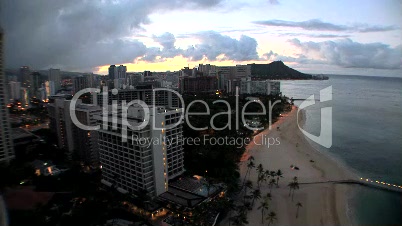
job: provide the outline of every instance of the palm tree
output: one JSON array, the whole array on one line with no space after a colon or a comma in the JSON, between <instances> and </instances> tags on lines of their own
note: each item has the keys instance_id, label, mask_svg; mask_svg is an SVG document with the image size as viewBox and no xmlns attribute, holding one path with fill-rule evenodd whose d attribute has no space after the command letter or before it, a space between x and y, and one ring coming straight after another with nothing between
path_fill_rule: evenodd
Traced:
<instances>
[{"instance_id":1,"label":"palm tree","mask_svg":"<svg viewBox=\"0 0 402 226\"><path fill-rule=\"evenodd\" d=\"M245 201L244 204L244 208L247 210L252 210L252 206L250 202L249 201ZM247 214L247 211L246 212Z\"/></svg>"},{"instance_id":2,"label":"palm tree","mask_svg":"<svg viewBox=\"0 0 402 226\"><path fill-rule=\"evenodd\" d=\"M254 206L254 202L257 198L257 200L261 198L261 191L258 189L257 189L253 191L252 194L252 204L250 205Z\"/></svg>"},{"instance_id":3,"label":"palm tree","mask_svg":"<svg viewBox=\"0 0 402 226\"><path fill-rule=\"evenodd\" d=\"M240 226L242 226L248 224L246 213L242 212L240 212L240 213L232 218L233 225Z\"/></svg>"},{"instance_id":4,"label":"palm tree","mask_svg":"<svg viewBox=\"0 0 402 226\"><path fill-rule=\"evenodd\" d=\"M292 200L293 202L294 192L297 188L298 190L299 188L299 184L296 179L296 181L295 181L294 179L294 181L289 183L288 185L290 189L289 197L292 193Z\"/></svg>"},{"instance_id":5,"label":"palm tree","mask_svg":"<svg viewBox=\"0 0 402 226\"><path fill-rule=\"evenodd\" d=\"M236 206L235 208L237 212L237 213L241 214L239 213L247 213L248 207L245 205L238 205L240 206Z\"/></svg>"},{"instance_id":6,"label":"palm tree","mask_svg":"<svg viewBox=\"0 0 402 226\"><path fill-rule=\"evenodd\" d=\"M288 185L289 189L289 195L288 195L290 198L292 190L294 187L294 182L290 182Z\"/></svg>"},{"instance_id":7,"label":"palm tree","mask_svg":"<svg viewBox=\"0 0 402 226\"><path fill-rule=\"evenodd\" d=\"M244 201L246 200L247 192L248 187L250 189L254 188L253 187L252 181L248 180L245 182L244 188L245 186L244 197Z\"/></svg>"},{"instance_id":8,"label":"palm tree","mask_svg":"<svg viewBox=\"0 0 402 226\"><path fill-rule=\"evenodd\" d=\"M245 176L243 180L243 187L246 181L247 175L251 174L250 173L250 170L255 167L254 161L254 157L252 156L251 156L248 158L247 169Z\"/></svg>"},{"instance_id":9,"label":"palm tree","mask_svg":"<svg viewBox=\"0 0 402 226\"><path fill-rule=\"evenodd\" d=\"M263 173L266 175L267 179L271 178L270 177L270 172L271 171L267 170Z\"/></svg>"},{"instance_id":10,"label":"palm tree","mask_svg":"<svg viewBox=\"0 0 402 226\"><path fill-rule=\"evenodd\" d=\"M267 193L265 197L266 200L271 200L272 198L272 197L271 193Z\"/></svg>"},{"instance_id":11,"label":"palm tree","mask_svg":"<svg viewBox=\"0 0 402 226\"><path fill-rule=\"evenodd\" d=\"M268 219L268 226L276 220L277 220L276 213L272 211L268 214L268 215L266 219L267 221Z\"/></svg>"},{"instance_id":12,"label":"palm tree","mask_svg":"<svg viewBox=\"0 0 402 226\"><path fill-rule=\"evenodd\" d=\"M294 186L292 196L292 202L293 200L294 193L296 189L299 189L299 184L296 180L296 182L294 182Z\"/></svg>"},{"instance_id":13,"label":"palm tree","mask_svg":"<svg viewBox=\"0 0 402 226\"><path fill-rule=\"evenodd\" d=\"M259 176L264 173L264 170L262 164L259 164L256 169L257 170L258 176Z\"/></svg>"},{"instance_id":14,"label":"palm tree","mask_svg":"<svg viewBox=\"0 0 402 226\"><path fill-rule=\"evenodd\" d=\"M261 185L261 183L266 181L266 177L265 174L260 174L259 176L258 174L257 183L259 189Z\"/></svg>"},{"instance_id":15,"label":"palm tree","mask_svg":"<svg viewBox=\"0 0 402 226\"><path fill-rule=\"evenodd\" d=\"M261 222L263 225L264 221L264 216L265 210L266 212L269 208L269 204L267 200L265 200L261 202L259 207L257 208L260 209L261 209Z\"/></svg>"},{"instance_id":16,"label":"palm tree","mask_svg":"<svg viewBox=\"0 0 402 226\"><path fill-rule=\"evenodd\" d=\"M264 175L264 182L268 182L270 178L270 171L268 170L266 170L263 175Z\"/></svg>"},{"instance_id":17,"label":"palm tree","mask_svg":"<svg viewBox=\"0 0 402 226\"><path fill-rule=\"evenodd\" d=\"M229 199L231 200L225 199L228 201L224 202L224 208L228 211L229 215L229 226L230 226L231 220L230 220L232 217L232 211L236 209L236 207L233 200Z\"/></svg>"},{"instance_id":18,"label":"palm tree","mask_svg":"<svg viewBox=\"0 0 402 226\"><path fill-rule=\"evenodd\" d=\"M276 175L276 172L274 171L270 171L270 175L273 179Z\"/></svg>"},{"instance_id":19,"label":"palm tree","mask_svg":"<svg viewBox=\"0 0 402 226\"><path fill-rule=\"evenodd\" d=\"M271 179L269 183L270 189L270 193L272 190L272 188L275 183L276 185L276 180L275 179Z\"/></svg>"},{"instance_id":20,"label":"palm tree","mask_svg":"<svg viewBox=\"0 0 402 226\"><path fill-rule=\"evenodd\" d=\"M299 208L303 206L302 205L299 201L296 205L297 209L296 216L296 218L298 218Z\"/></svg>"},{"instance_id":21,"label":"palm tree","mask_svg":"<svg viewBox=\"0 0 402 226\"><path fill-rule=\"evenodd\" d=\"M246 174L246 175L250 176L251 170L253 168L255 168L255 164L254 161L249 161L248 165L247 163L247 169L248 167Z\"/></svg>"},{"instance_id":22,"label":"palm tree","mask_svg":"<svg viewBox=\"0 0 402 226\"><path fill-rule=\"evenodd\" d=\"M277 178L276 183L277 181L277 187L279 187L279 181L280 177L283 177L283 174L281 170L279 168L276 173Z\"/></svg>"}]
</instances>

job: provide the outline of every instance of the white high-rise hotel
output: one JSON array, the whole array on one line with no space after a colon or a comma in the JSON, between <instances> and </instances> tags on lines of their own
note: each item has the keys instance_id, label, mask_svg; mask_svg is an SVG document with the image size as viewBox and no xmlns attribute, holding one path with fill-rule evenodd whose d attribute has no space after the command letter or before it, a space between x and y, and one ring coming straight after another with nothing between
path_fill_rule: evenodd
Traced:
<instances>
[{"instance_id":1,"label":"white high-rise hotel","mask_svg":"<svg viewBox=\"0 0 402 226\"><path fill-rule=\"evenodd\" d=\"M144 110L139 107L129 107L127 115L127 121L132 126L138 126L144 123L148 123L145 127L139 130L134 130L127 127L127 142L122 141L122 124L121 111L117 115L117 128L113 128L112 120L109 116L108 128L98 130L99 142L100 159L102 166L102 183L108 186L114 186L122 193L132 192L140 190L146 190L150 196L157 196L167 191L168 187L168 181L184 172L182 128L182 122L180 117L183 113L181 109L171 109L163 107L155 107L150 109L149 121L146 121ZM102 125L102 116L98 116L98 124Z\"/></svg>"},{"instance_id":2,"label":"white high-rise hotel","mask_svg":"<svg viewBox=\"0 0 402 226\"><path fill-rule=\"evenodd\" d=\"M6 93L6 89L4 72L3 67L3 32L0 26L0 162L7 162L13 158L14 158L14 153L12 141L8 114L8 110L6 104L8 100Z\"/></svg>"}]
</instances>

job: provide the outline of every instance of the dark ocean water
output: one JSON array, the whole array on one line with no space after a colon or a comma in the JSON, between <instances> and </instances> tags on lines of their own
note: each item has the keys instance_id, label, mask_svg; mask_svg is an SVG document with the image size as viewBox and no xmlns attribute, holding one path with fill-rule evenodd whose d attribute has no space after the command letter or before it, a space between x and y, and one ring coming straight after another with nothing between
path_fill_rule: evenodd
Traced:
<instances>
[{"instance_id":1,"label":"dark ocean water","mask_svg":"<svg viewBox=\"0 0 402 226\"><path fill-rule=\"evenodd\" d=\"M319 135L320 129L320 108L329 106L333 107L333 142L332 147L328 149L318 145L313 145L319 150L328 154L333 157L356 173L359 177L368 178L394 184L402 185L402 79L394 78L336 75L331 75L329 80L323 81L281 81L281 87L282 93L287 96L295 98L306 98L313 94L319 100L319 90L332 85L333 93L333 100L325 103L315 105L307 108L305 129L314 135ZM356 195L350 200L349 213L356 223L364 225L402 225L402 195L369 188L354 186ZM296 105L301 104L297 100Z\"/></svg>"}]
</instances>

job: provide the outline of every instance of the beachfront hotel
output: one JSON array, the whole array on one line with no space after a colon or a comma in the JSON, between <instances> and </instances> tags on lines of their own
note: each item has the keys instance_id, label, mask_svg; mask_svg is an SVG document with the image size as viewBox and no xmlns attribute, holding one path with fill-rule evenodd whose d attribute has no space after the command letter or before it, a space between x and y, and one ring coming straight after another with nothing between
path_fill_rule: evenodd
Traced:
<instances>
[{"instance_id":1,"label":"beachfront hotel","mask_svg":"<svg viewBox=\"0 0 402 226\"><path fill-rule=\"evenodd\" d=\"M122 193L130 193L142 190L146 190L149 195L155 197L167 191L169 179L172 179L182 174L184 170L182 131L181 110L177 109L162 107L156 107L150 108L149 121L146 117L146 114L142 108L132 106L128 108L127 115L127 122L134 127L146 123L146 126L138 130L128 127L126 131L126 141L123 140L124 127L121 109L118 109L117 120L112 123L112 113L108 115L108 124L107 128L102 127L98 130L99 142L99 152L102 171L102 183L107 186L112 186ZM99 126L104 124L103 119L101 115L97 116ZM176 123L179 125L173 127Z\"/></svg>"},{"instance_id":2,"label":"beachfront hotel","mask_svg":"<svg viewBox=\"0 0 402 226\"><path fill-rule=\"evenodd\" d=\"M250 76L246 78L242 78L241 80L240 89L241 94L254 94L273 95L278 95L280 92L280 83L279 81L265 80L252 80Z\"/></svg>"}]
</instances>

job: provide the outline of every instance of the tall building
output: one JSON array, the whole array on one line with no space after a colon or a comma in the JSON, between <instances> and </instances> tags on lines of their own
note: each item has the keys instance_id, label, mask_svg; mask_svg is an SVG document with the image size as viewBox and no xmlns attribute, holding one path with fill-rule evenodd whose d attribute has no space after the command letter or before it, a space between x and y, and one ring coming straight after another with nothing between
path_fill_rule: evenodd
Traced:
<instances>
[{"instance_id":1,"label":"tall building","mask_svg":"<svg viewBox=\"0 0 402 226\"><path fill-rule=\"evenodd\" d=\"M251 65L236 65L235 77L238 78L243 78L249 76L251 76Z\"/></svg>"},{"instance_id":2,"label":"tall building","mask_svg":"<svg viewBox=\"0 0 402 226\"><path fill-rule=\"evenodd\" d=\"M68 142L72 140L72 133L71 135L72 128L70 123L66 123L66 119L70 119L69 104L67 100L69 97L71 100L71 95L63 95L55 95L48 97L49 99L48 108L47 106L50 121L49 126L51 132L57 135L57 139L58 147L67 150L71 159L72 153L74 149L73 142Z\"/></svg>"},{"instance_id":3,"label":"tall building","mask_svg":"<svg viewBox=\"0 0 402 226\"><path fill-rule=\"evenodd\" d=\"M117 72L117 67L114 65L110 65L109 69L108 70L108 79L113 81L113 80L117 78L118 70Z\"/></svg>"},{"instance_id":4,"label":"tall building","mask_svg":"<svg viewBox=\"0 0 402 226\"><path fill-rule=\"evenodd\" d=\"M88 87L93 88L95 88L99 85L98 84L96 77L93 73L88 73L90 74L86 74L83 76L87 79Z\"/></svg>"},{"instance_id":5,"label":"tall building","mask_svg":"<svg viewBox=\"0 0 402 226\"><path fill-rule=\"evenodd\" d=\"M29 98L30 93L28 89L29 88L26 88L22 87L21 90L21 95L22 93L20 101L21 102L23 106L28 107L30 106L30 96Z\"/></svg>"},{"instance_id":6,"label":"tall building","mask_svg":"<svg viewBox=\"0 0 402 226\"><path fill-rule=\"evenodd\" d=\"M21 96L21 84L20 82L16 82L12 81L10 82L9 83L9 94L10 94L9 98L15 100L20 100Z\"/></svg>"},{"instance_id":7,"label":"tall building","mask_svg":"<svg viewBox=\"0 0 402 226\"><path fill-rule=\"evenodd\" d=\"M216 76L217 72L217 66L208 64L199 64L198 70L204 74L204 75L209 76Z\"/></svg>"},{"instance_id":8,"label":"tall building","mask_svg":"<svg viewBox=\"0 0 402 226\"><path fill-rule=\"evenodd\" d=\"M27 89L28 98L30 98L33 92L32 83L32 76L31 71L28 66L23 66L20 68L20 72L21 86Z\"/></svg>"},{"instance_id":9,"label":"tall building","mask_svg":"<svg viewBox=\"0 0 402 226\"><path fill-rule=\"evenodd\" d=\"M213 76L185 76L180 78L179 89L180 89L180 93L184 94L185 93L215 93L218 88L218 81L217 77Z\"/></svg>"},{"instance_id":10,"label":"tall building","mask_svg":"<svg viewBox=\"0 0 402 226\"><path fill-rule=\"evenodd\" d=\"M150 109L150 116L148 124L143 128L139 130L134 130L127 127L127 142L122 141L122 113L118 114L117 125L115 129L113 129L110 117L108 128L102 128L98 130L99 136L99 142L100 160L102 167L102 183L108 186L114 186L119 191L123 193L133 192L141 190L146 190L150 196L157 196L167 191L169 179L176 177L184 172L183 155L182 147L183 143L182 136L182 124L179 120L182 113L180 109L169 109L162 107L156 107L154 115L153 109ZM130 107L127 114L127 121L133 126L137 126L143 123L145 118L144 112L142 108ZM99 119L98 124L102 125L102 116L95 116ZM173 128L168 127L174 124L179 121L179 125ZM153 129L154 126L161 128L160 130Z\"/></svg>"},{"instance_id":11,"label":"tall building","mask_svg":"<svg viewBox=\"0 0 402 226\"><path fill-rule=\"evenodd\" d=\"M122 65L121 65L117 67L117 78L120 79L125 79L127 78L126 74L127 70L127 67Z\"/></svg>"},{"instance_id":12,"label":"tall building","mask_svg":"<svg viewBox=\"0 0 402 226\"><path fill-rule=\"evenodd\" d=\"M7 98L8 100L6 89L5 80L3 54L3 31L0 26L0 162L8 162L15 157L13 146L13 142L11 136L11 130L8 110L6 104Z\"/></svg>"},{"instance_id":13,"label":"tall building","mask_svg":"<svg viewBox=\"0 0 402 226\"><path fill-rule=\"evenodd\" d=\"M49 81L53 82L54 84L54 88L56 94L61 88L61 80L60 69L49 69Z\"/></svg>"},{"instance_id":14,"label":"tall building","mask_svg":"<svg viewBox=\"0 0 402 226\"><path fill-rule=\"evenodd\" d=\"M42 83L41 76L39 72L34 72L31 74L32 78L32 97L40 98L41 97L40 90Z\"/></svg>"},{"instance_id":15,"label":"tall building","mask_svg":"<svg viewBox=\"0 0 402 226\"><path fill-rule=\"evenodd\" d=\"M142 73L127 73L128 85L130 86L137 87L135 86L142 84L140 83L144 82L144 74Z\"/></svg>"},{"instance_id":16,"label":"tall building","mask_svg":"<svg viewBox=\"0 0 402 226\"><path fill-rule=\"evenodd\" d=\"M79 160L87 165L95 166L99 166L99 159L98 136L98 131L89 131L81 129L74 124L72 125L73 131L73 141L76 154ZM94 118L102 113L102 109L98 106L88 104L84 104L78 99L75 112L78 120L82 125L93 126L97 124L97 120Z\"/></svg>"},{"instance_id":17,"label":"tall building","mask_svg":"<svg viewBox=\"0 0 402 226\"><path fill-rule=\"evenodd\" d=\"M66 150L69 158L79 160L86 164L94 166L99 166L99 161L98 148L97 144L98 140L97 131L92 131L82 130L73 123L69 110L71 99L70 101L71 95L56 95L49 98L48 110L49 114L51 131L57 135L59 149L60 147ZM83 104L81 100L78 100L76 106L75 114L79 122L84 125L92 126L96 125L95 115L102 113L102 109L98 106L93 105Z\"/></svg>"},{"instance_id":18,"label":"tall building","mask_svg":"<svg viewBox=\"0 0 402 226\"><path fill-rule=\"evenodd\" d=\"M55 86L53 81L46 81L45 84L46 99L50 98L48 97L54 95L56 94Z\"/></svg>"},{"instance_id":19,"label":"tall building","mask_svg":"<svg viewBox=\"0 0 402 226\"><path fill-rule=\"evenodd\" d=\"M144 71L143 75L144 73L144 77L152 76L153 73L150 71Z\"/></svg>"},{"instance_id":20,"label":"tall building","mask_svg":"<svg viewBox=\"0 0 402 226\"><path fill-rule=\"evenodd\" d=\"M73 94L74 94L83 89L88 88L90 87L88 83L88 79L87 77L79 76L80 77L75 77L73 80Z\"/></svg>"}]
</instances>

